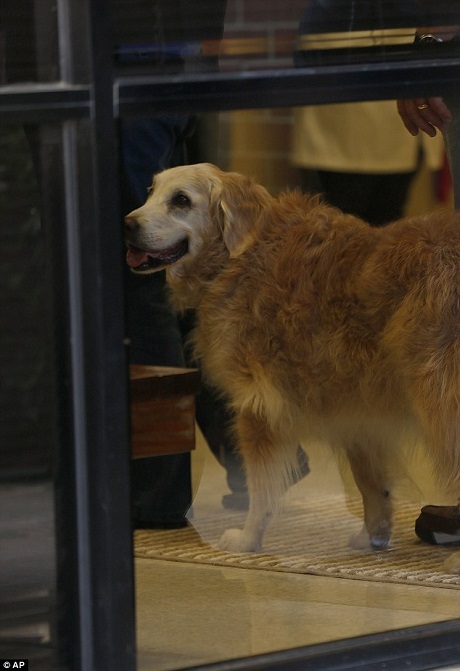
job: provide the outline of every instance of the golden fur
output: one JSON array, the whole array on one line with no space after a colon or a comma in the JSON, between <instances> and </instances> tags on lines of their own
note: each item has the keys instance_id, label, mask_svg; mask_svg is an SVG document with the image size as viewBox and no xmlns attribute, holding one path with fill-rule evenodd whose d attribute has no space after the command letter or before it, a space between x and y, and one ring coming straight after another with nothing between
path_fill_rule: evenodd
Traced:
<instances>
[{"instance_id":1,"label":"golden fur","mask_svg":"<svg viewBox=\"0 0 460 671\"><path fill-rule=\"evenodd\" d=\"M460 498L460 213L441 212L405 219L378 229L323 203L321 199L288 192L275 199L265 189L240 174L222 172L210 163L171 169L157 175L146 203L127 217L127 240L136 254L129 264L134 267L147 256L155 257L155 267L142 266L145 271L165 268L174 307L179 310L194 308L198 319L192 342L206 378L222 391L236 414L235 426L246 468L251 507L243 530L229 530L223 535L221 546L236 551L259 550L269 517L289 483L299 442L317 433L345 452L363 498L368 542L375 548L386 548L391 534L391 454L398 455L402 439L421 436L427 444L435 475L454 502ZM174 250L181 240L187 240L189 250L182 257L162 262L161 250Z\"/></svg>"}]
</instances>

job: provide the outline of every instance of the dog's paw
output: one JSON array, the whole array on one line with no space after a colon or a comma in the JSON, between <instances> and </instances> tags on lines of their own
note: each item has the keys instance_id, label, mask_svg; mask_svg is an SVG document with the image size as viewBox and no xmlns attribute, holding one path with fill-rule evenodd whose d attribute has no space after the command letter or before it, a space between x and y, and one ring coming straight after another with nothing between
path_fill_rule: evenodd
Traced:
<instances>
[{"instance_id":1,"label":"dog's paw","mask_svg":"<svg viewBox=\"0 0 460 671\"><path fill-rule=\"evenodd\" d=\"M360 532L354 535L350 539L350 546L354 549L361 550L370 548L379 551L389 549L390 537L386 530L376 532L370 536L365 526L364 525Z\"/></svg>"},{"instance_id":2,"label":"dog's paw","mask_svg":"<svg viewBox=\"0 0 460 671\"><path fill-rule=\"evenodd\" d=\"M456 574L460 574L460 551L452 554L443 562L442 566L443 570L447 573Z\"/></svg>"},{"instance_id":3,"label":"dog's paw","mask_svg":"<svg viewBox=\"0 0 460 671\"><path fill-rule=\"evenodd\" d=\"M361 530L357 533L351 536L349 542L350 547L357 550L370 549L370 542L369 535L364 525Z\"/></svg>"},{"instance_id":4,"label":"dog's paw","mask_svg":"<svg viewBox=\"0 0 460 671\"><path fill-rule=\"evenodd\" d=\"M381 551L389 549L391 536L391 524L387 521L383 521L374 527L376 528L370 533L370 545L373 550Z\"/></svg>"},{"instance_id":5,"label":"dog's paw","mask_svg":"<svg viewBox=\"0 0 460 671\"><path fill-rule=\"evenodd\" d=\"M390 537L386 535L381 535L377 534L372 536L370 540L370 545L372 549L377 551L388 550L390 547Z\"/></svg>"},{"instance_id":6,"label":"dog's paw","mask_svg":"<svg viewBox=\"0 0 460 671\"><path fill-rule=\"evenodd\" d=\"M231 552L258 552L261 548L253 539L246 537L243 530L239 529L227 529L222 536L218 543L218 549Z\"/></svg>"}]
</instances>

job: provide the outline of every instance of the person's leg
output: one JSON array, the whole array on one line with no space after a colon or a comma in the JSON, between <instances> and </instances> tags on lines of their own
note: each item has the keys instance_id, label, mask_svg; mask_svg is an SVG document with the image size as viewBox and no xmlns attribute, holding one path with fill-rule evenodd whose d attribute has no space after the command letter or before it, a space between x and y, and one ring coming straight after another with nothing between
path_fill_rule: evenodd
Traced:
<instances>
[{"instance_id":1,"label":"person's leg","mask_svg":"<svg viewBox=\"0 0 460 671\"><path fill-rule=\"evenodd\" d=\"M182 321L182 334L168 304L165 291L164 274L138 277L128 272L126 284L127 288L128 331L131 339L131 361L138 363L179 366L196 366L190 358L184 363L182 342L193 325L193 314L189 313ZM121 129L124 174L123 187L124 210L125 214L140 205L144 200L154 172L183 162L182 143L178 141L188 134L190 123L186 118L142 119L123 123ZM160 526L168 519L180 520L180 509L184 508L189 494L189 477L185 477L189 461L188 455L137 460L132 464L132 478L135 522L138 527L151 521ZM204 382L196 400L196 418L210 449L226 471L232 498L229 505L239 507L247 507L246 479L230 428L231 417L222 398ZM174 481L180 479L187 482L186 488L181 484L175 487Z\"/></svg>"},{"instance_id":2,"label":"person's leg","mask_svg":"<svg viewBox=\"0 0 460 671\"><path fill-rule=\"evenodd\" d=\"M373 226L381 226L402 216L408 192L414 173L380 174L352 173L345 173L329 171L318 171L318 184L327 202L347 213L353 214L365 220Z\"/></svg>"},{"instance_id":3,"label":"person's leg","mask_svg":"<svg viewBox=\"0 0 460 671\"><path fill-rule=\"evenodd\" d=\"M202 381L200 391L196 398L196 416L197 422L213 455L225 470L227 483L231 493L223 496L222 500L224 507L243 509L248 509L248 497L246 479L242 459L237 449L237 444L233 428L233 415L228 409L224 399L216 390ZM183 338L186 344L189 334L194 326L195 315L194 311L188 311L181 319L180 324ZM197 363L193 358L190 350L186 345L185 349L187 366L197 367Z\"/></svg>"},{"instance_id":4,"label":"person's leg","mask_svg":"<svg viewBox=\"0 0 460 671\"><path fill-rule=\"evenodd\" d=\"M334 206L345 212L362 218L366 217L371 199L371 193L369 176L365 174L340 172L319 170L317 173L319 191L323 194L324 198L329 204Z\"/></svg>"},{"instance_id":5,"label":"person's leg","mask_svg":"<svg viewBox=\"0 0 460 671\"><path fill-rule=\"evenodd\" d=\"M367 203L367 210L364 218L373 226L381 226L393 221L400 219L404 214L404 209L407 199L410 186L415 174L413 171L408 173L379 174L369 176L369 190L370 196Z\"/></svg>"},{"instance_id":6,"label":"person's leg","mask_svg":"<svg viewBox=\"0 0 460 671\"><path fill-rule=\"evenodd\" d=\"M183 367L185 363L183 354L181 337L176 317L169 308L166 294L164 273L140 277L130 273L126 280L128 330L131 340L130 359L132 363ZM185 515L192 501L190 458L190 454L178 454L131 460L132 486L133 523L136 528L153 527L180 527L186 524Z\"/></svg>"},{"instance_id":7,"label":"person's leg","mask_svg":"<svg viewBox=\"0 0 460 671\"><path fill-rule=\"evenodd\" d=\"M137 276L127 270L126 279L127 331L131 342L130 362L148 365L185 366L181 336L177 319L171 310L167 299L164 273L145 276ZM186 524L186 514L192 500L190 454L179 454L132 460L131 464L132 486L133 524L136 528L150 527L180 527ZM145 200L154 173L181 159L175 155L181 151L183 136L189 120L185 118L143 119L123 122L120 129L122 162L123 215L141 205Z\"/></svg>"},{"instance_id":8,"label":"person's leg","mask_svg":"<svg viewBox=\"0 0 460 671\"><path fill-rule=\"evenodd\" d=\"M224 401L214 389L203 383L196 401L196 418L201 430L212 453L225 470L227 483L231 493L223 496L222 501L224 507L242 509L248 509L248 496L245 473L242 460L238 451L233 429L233 418L226 406Z\"/></svg>"}]
</instances>

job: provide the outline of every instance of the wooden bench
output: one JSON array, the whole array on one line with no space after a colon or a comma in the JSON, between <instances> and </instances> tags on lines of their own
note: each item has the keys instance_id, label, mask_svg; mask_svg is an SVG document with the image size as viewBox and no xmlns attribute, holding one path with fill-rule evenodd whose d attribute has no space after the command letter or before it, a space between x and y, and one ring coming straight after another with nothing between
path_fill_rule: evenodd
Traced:
<instances>
[{"instance_id":1,"label":"wooden bench","mask_svg":"<svg viewBox=\"0 0 460 671\"><path fill-rule=\"evenodd\" d=\"M200 387L200 376L198 370L194 369L138 365L132 364L130 368L131 416L131 453L133 458L139 458L187 452L195 449L195 399Z\"/></svg>"}]
</instances>

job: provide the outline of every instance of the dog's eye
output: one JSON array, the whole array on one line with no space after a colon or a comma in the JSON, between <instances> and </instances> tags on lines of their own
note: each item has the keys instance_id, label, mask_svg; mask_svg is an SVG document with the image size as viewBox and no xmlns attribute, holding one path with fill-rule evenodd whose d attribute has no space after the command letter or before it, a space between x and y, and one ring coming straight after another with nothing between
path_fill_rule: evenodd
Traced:
<instances>
[{"instance_id":1,"label":"dog's eye","mask_svg":"<svg viewBox=\"0 0 460 671\"><path fill-rule=\"evenodd\" d=\"M183 209L190 208L191 204L190 198L180 191L179 193L174 194L171 200L171 204L175 207L177 207Z\"/></svg>"}]
</instances>

